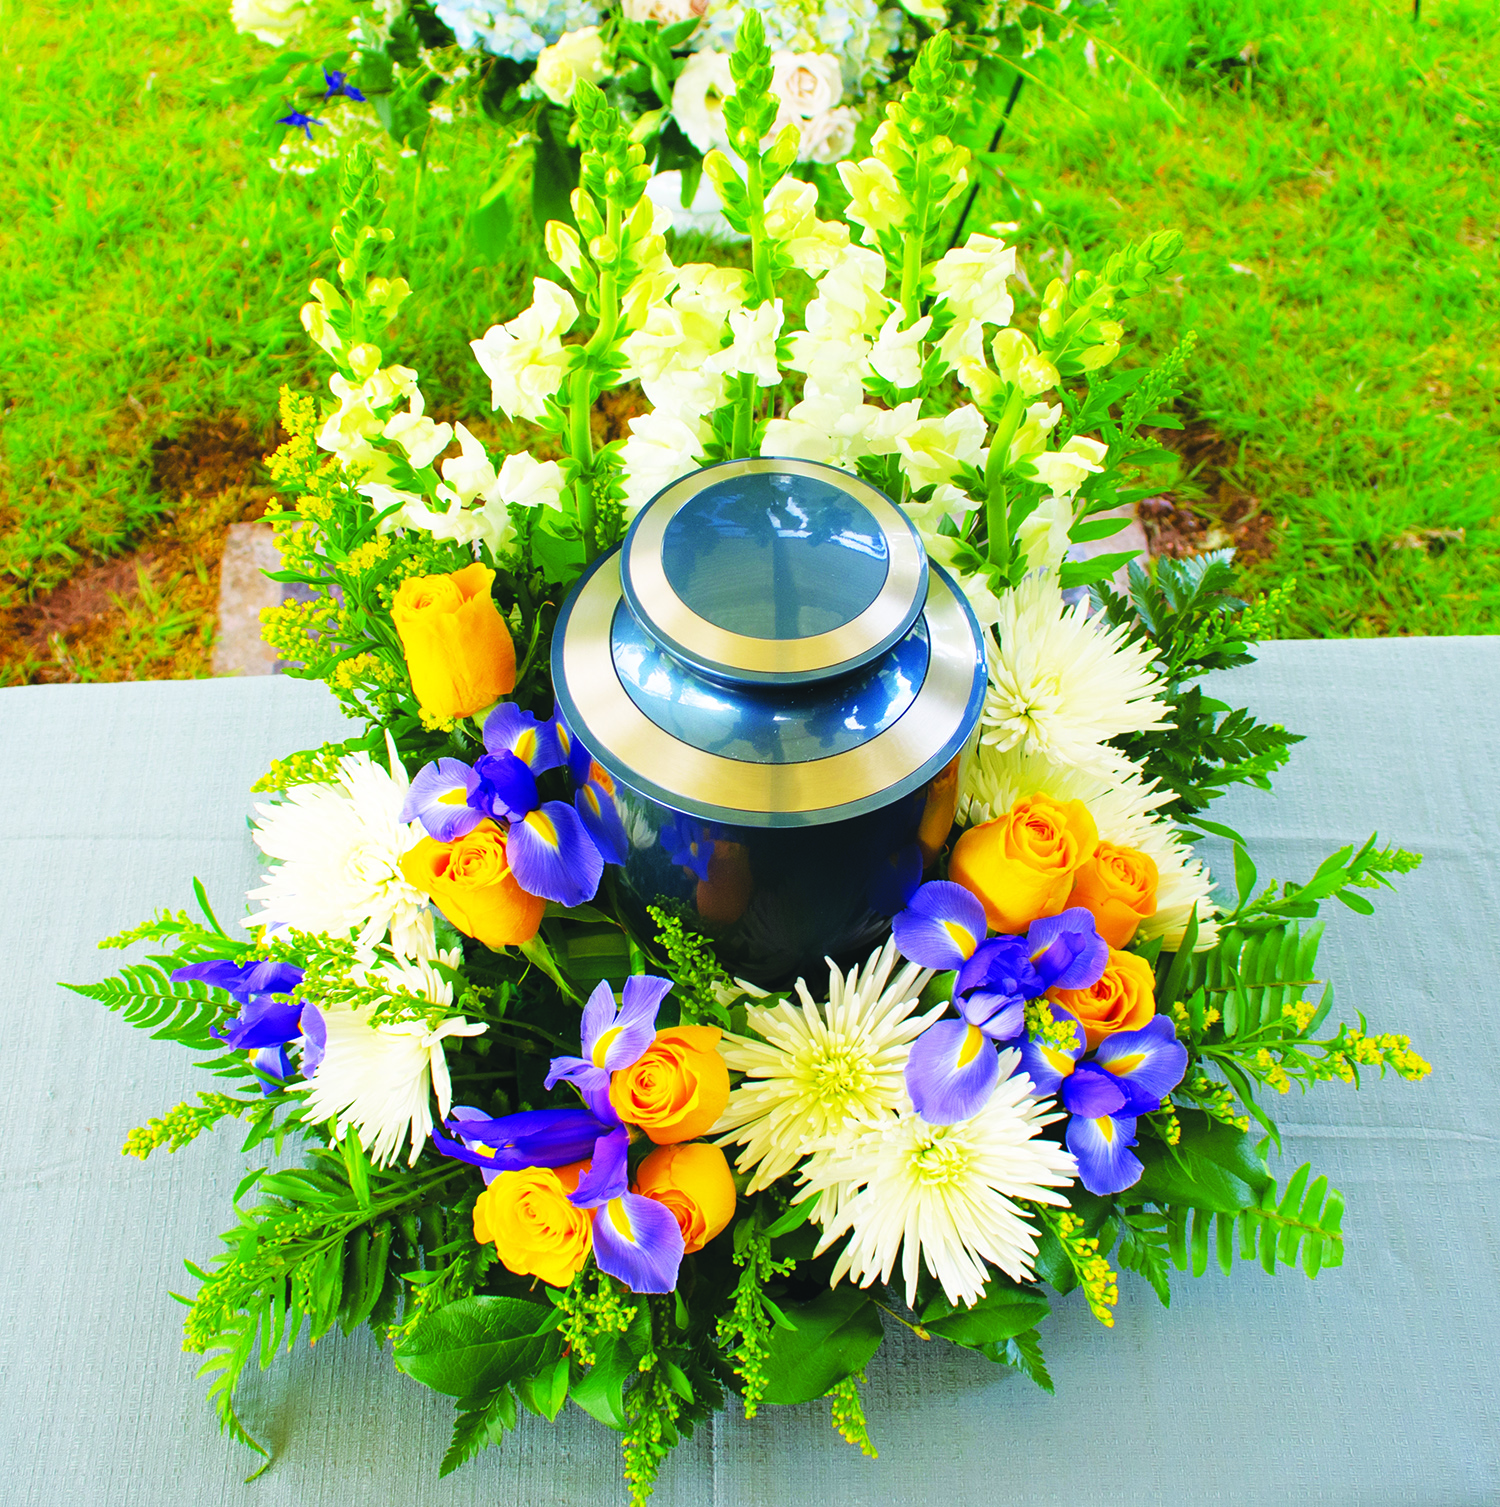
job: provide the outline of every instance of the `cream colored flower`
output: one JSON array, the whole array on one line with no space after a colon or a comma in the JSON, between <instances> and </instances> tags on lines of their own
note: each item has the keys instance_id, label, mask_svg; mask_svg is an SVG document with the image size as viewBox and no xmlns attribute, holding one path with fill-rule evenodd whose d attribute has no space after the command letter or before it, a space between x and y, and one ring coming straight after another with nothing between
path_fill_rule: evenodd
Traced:
<instances>
[{"instance_id":1,"label":"cream colored flower","mask_svg":"<svg viewBox=\"0 0 1500 1507\"><path fill-rule=\"evenodd\" d=\"M842 70L838 57L825 53L792 53L783 51L772 54L772 76L770 92L781 103L780 115L772 133L793 118L808 121L825 114L839 104L843 90Z\"/></svg>"},{"instance_id":2,"label":"cream colored flower","mask_svg":"<svg viewBox=\"0 0 1500 1507\"><path fill-rule=\"evenodd\" d=\"M729 322L733 337L730 346L709 357L703 364L705 372L721 374L735 372L753 376L758 386L776 386L781 379L777 361L777 344L784 320L782 302L778 297L752 310L736 309L729 314Z\"/></svg>"},{"instance_id":3,"label":"cream colored flower","mask_svg":"<svg viewBox=\"0 0 1500 1507\"><path fill-rule=\"evenodd\" d=\"M570 105L577 83L581 80L598 85L609 75L604 58L604 43L598 26L589 26L565 34L555 43L542 49L537 58L533 80L542 93L557 106Z\"/></svg>"},{"instance_id":4,"label":"cream colored flower","mask_svg":"<svg viewBox=\"0 0 1500 1507\"><path fill-rule=\"evenodd\" d=\"M1028 337L1021 331L1006 327L997 332L991 346L998 373L1004 382L1018 384L1026 395L1033 396L1057 386L1060 379L1055 366L1038 352Z\"/></svg>"},{"instance_id":5,"label":"cream colored flower","mask_svg":"<svg viewBox=\"0 0 1500 1507\"><path fill-rule=\"evenodd\" d=\"M931 326L931 316L925 316L904 330L900 327L905 312L897 307L887 318L869 355L869 364L877 374L897 387L903 389L915 387L920 380L922 368L922 341Z\"/></svg>"},{"instance_id":6,"label":"cream colored flower","mask_svg":"<svg viewBox=\"0 0 1500 1507\"><path fill-rule=\"evenodd\" d=\"M1046 452L1032 457L1031 463L1036 469L1040 481L1054 492L1068 496L1075 494L1088 476L1102 471L1108 447L1101 442L1084 436L1073 436L1057 452Z\"/></svg>"},{"instance_id":7,"label":"cream colored flower","mask_svg":"<svg viewBox=\"0 0 1500 1507\"><path fill-rule=\"evenodd\" d=\"M562 512L561 492L565 484L565 474L556 461L538 462L528 451L507 455L501 467L495 489L497 496L506 504L530 509L540 507Z\"/></svg>"},{"instance_id":8,"label":"cream colored flower","mask_svg":"<svg viewBox=\"0 0 1500 1507\"><path fill-rule=\"evenodd\" d=\"M841 106L801 123L798 160L825 165L833 164L845 159L854 148L859 118L857 112L849 107Z\"/></svg>"},{"instance_id":9,"label":"cream colored flower","mask_svg":"<svg viewBox=\"0 0 1500 1507\"><path fill-rule=\"evenodd\" d=\"M951 481L961 465L978 466L988 428L980 412L971 405L964 405L948 413L923 420L901 436L897 444L902 466L915 488Z\"/></svg>"},{"instance_id":10,"label":"cream colored flower","mask_svg":"<svg viewBox=\"0 0 1500 1507\"><path fill-rule=\"evenodd\" d=\"M237 32L252 35L269 45L279 47L294 39L308 20L310 0L231 0L230 19Z\"/></svg>"},{"instance_id":11,"label":"cream colored flower","mask_svg":"<svg viewBox=\"0 0 1500 1507\"><path fill-rule=\"evenodd\" d=\"M1000 240L972 233L963 247L950 249L933 268L934 289L952 308L960 321L975 320L985 324L1006 326L1015 306L1008 290L1008 280L1015 271L1015 251Z\"/></svg>"},{"instance_id":12,"label":"cream colored flower","mask_svg":"<svg viewBox=\"0 0 1500 1507\"><path fill-rule=\"evenodd\" d=\"M729 140L723 116L723 102L735 89L730 71L728 55L712 51L702 51L692 54L674 83L671 106L674 121L701 154L716 148L727 151Z\"/></svg>"},{"instance_id":13,"label":"cream colored flower","mask_svg":"<svg viewBox=\"0 0 1500 1507\"><path fill-rule=\"evenodd\" d=\"M509 416L536 419L545 415L546 401L559 389L572 359L559 337L570 329L578 316L578 307L568 292L547 279L535 278L533 305L507 324L492 326L483 337L469 343L492 385L492 407L503 409Z\"/></svg>"},{"instance_id":14,"label":"cream colored flower","mask_svg":"<svg viewBox=\"0 0 1500 1507\"><path fill-rule=\"evenodd\" d=\"M1022 523L1017 531L1017 545L1019 552L1025 556L1029 570L1047 569L1055 571L1063 561L1070 543L1069 533L1072 523L1072 507L1067 498L1053 495L1044 498L1037 507Z\"/></svg>"},{"instance_id":15,"label":"cream colored flower","mask_svg":"<svg viewBox=\"0 0 1500 1507\"><path fill-rule=\"evenodd\" d=\"M901 224L907 213L906 201L890 168L876 157L870 157L857 162L842 161L838 165L838 171L852 202L846 212L847 218L865 227L868 232L864 239L872 240L875 232L892 228Z\"/></svg>"},{"instance_id":16,"label":"cream colored flower","mask_svg":"<svg viewBox=\"0 0 1500 1507\"><path fill-rule=\"evenodd\" d=\"M659 410L630 420L630 434L619 451L623 474L626 514L631 517L665 486L698 468L706 436L700 423Z\"/></svg>"}]
</instances>

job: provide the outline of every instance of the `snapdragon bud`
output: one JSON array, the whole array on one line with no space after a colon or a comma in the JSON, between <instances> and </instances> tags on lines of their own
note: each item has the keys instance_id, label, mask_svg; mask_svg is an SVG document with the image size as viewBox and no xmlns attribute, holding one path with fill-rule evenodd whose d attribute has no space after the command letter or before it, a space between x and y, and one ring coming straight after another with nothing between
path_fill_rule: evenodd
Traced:
<instances>
[{"instance_id":1,"label":"snapdragon bud","mask_svg":"<svg viewBox=\"0 0 1500 1507\"><path fill-rule=\"evenodd\" d=\"M547 255L571 281L577 284L579 270L584 266L581 246L577 233L563 222L553 220L547 222L544 232L544 244Z\"/></svg>"},{"instance_id":2,"label":"snapdragon bud","mask_svg":"<svg viewBox=\"0 0 1500 1507\"><path fill-rule=\"evenodd\" d=\"M1009 327L997 331L992 346L997 372L1004 381L1018 386L1026 396L1033 396L1056 386L1059 380L1058 371L1052 363L1039 354L1029 338L1019 330Z\"/></svg>"}]
</instances>

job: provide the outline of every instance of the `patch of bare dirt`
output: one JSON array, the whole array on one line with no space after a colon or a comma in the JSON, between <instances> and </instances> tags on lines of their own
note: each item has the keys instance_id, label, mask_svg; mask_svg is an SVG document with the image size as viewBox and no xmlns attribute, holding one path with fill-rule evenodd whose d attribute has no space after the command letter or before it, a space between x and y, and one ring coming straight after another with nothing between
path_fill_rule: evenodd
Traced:
<instances>
[{"instance_id":1,"label":"patch of bare dirt","mask_svg":"<svg viewBox=\"0 0 1500 1507\"><path fill-rule=\"evenodd\" d=\"M1151 436L1182 459L1179 482L1168 492L1142 500L1136 508L1153 556L1181 557L1233 546L1241 563L1267 559L1275 553L1274 521L1263 507L1261 499L1243 484L1240 452L1209 423L1190 420L1182 430L1151 430Z\"/></svg>"}]
</instances>

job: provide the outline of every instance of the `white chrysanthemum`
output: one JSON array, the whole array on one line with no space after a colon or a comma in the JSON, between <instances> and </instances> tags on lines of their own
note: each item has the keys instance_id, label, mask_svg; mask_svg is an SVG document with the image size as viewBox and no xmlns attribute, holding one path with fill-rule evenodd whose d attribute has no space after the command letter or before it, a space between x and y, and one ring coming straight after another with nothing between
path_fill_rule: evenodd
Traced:
<instances>
[{"instance_id":1,"label":"white chrysanthemum","mask_svg":"<svg viewBox=\"0 0 1500 1507\"><path fill-rule=\"evenodd\" d=\"M1106 774L1119 767L1123 756L1103 745L1121 734L1166 726L1166 707L1156 698L1162 682L1150 667L1154 651L1149 643L1127 643L1125 627L1110 628L1089 614L1082 603L1067 608L1052 574L1031 574L1003 598L990 653L990 672L983 717L982 741L998 750L1041 754L1059 764Z\"/></svg>"},{"instance_id":2,"label":"white chrysanthemum","mask_svg":"<svg viewBox=\"0 0 1500 1507\"><path fill-rule=\"evenodd\" d=\"M1018 800L1041 792L1062 803L1078 798L1086 805L1103 841L1147 853L1158 869L1157 911L1138 928L1137 937L1145 941L1161 935L1168 950L1180 947L1189 917L1196 906L1199 923L1196 951L1213 947L1219 936L1209 870L1154 811L1171 799L1171 793L1143 780L1137 768L1123 761L1118 772L1103 776L1054 763L1039 755L1012 750L1004 753L980 744L964 770L960 810L962 818L978 823L1003 815Z\"/></svg>"},{"instance_id":3,"label":"white chrysanthemum","mask_svg":"<svg viewBox=\"0 0 1500 1507\"><path fill-rule=\"evenodd\" d=\"M261 911L247 920L247 927L287 928L342 937L357 928L359 946L371 949L388 935L394 952L406 958L431 956L435 931L427 896L408 882L400 869L400 857L423 836L419 826L398 820L410 782L387 735L390 773L362 752L341 758L336 783L294 785L282 802L258 806L253 835L260 849L279 863L247 898L261 903Z\"/></svg>"},{"instance_id":4,"label":"white chrysanthemum","mask_svg":"<svg viewBox=\"0 0 1500 1507\"><path fill-rule=\"evenodd\" d=\"M931 973L909 962L891 977L899 956L892 939L846 977L831 965L828 1003L815 1003L802 979L795 986L802 1005L783 1000L768 1006L750 1005L747 1022L763 1041L726 1034L719 1048L730 1068L746 1075L714 1128L722 1143L744 1146L736 1164L741 1172L753 1171L748 1192L760 1190L794 1169L813 1143L837 1137L906 1101L904 1071L911 1043L945 1008L917 1014L919 995Z\"/></svg>"},{"instance_id":5,"label":"white chrysanthemum","mask_svg":"<svg viewBox=\"0 0 1500 1507\"><path fill-rule=\"evenodd\" d=\"M442 1041L448 1037L472 1037L487 1031L487 1025L453 1016L432 1028L423 1020L371 1025L372 1006L356 1008L327 1008L320 1010L326 1034L324 1053L309 1087L306 1115L311 1120L335 1119L337 1139L354 1129L372 1162L379 1167L391 1164L410 1135L409 1165L414 1165L433 1126L430 1100L435 1092L441 1117L451 1110L451 1083ZM429 964L401 970L387 970L393 988L420 993L427 984L438 983L451 1000L451 989L432 973Z\"/></svg>"},{"instance_id":6,"label":"white chrysanthemum","mask_svg":"<svg viewBox=\"0 0 1500 1507\"><path fill-rule=\"evenodd\" d=\"M950 1303L972 1305L983 1293L993 1265L1018 1282L1031 1279L1037 1248L1036 1228L1015 1200L1066 1206L1066 1199L1052 1190L1069 1185L1077 1172L1073 1156L1038 1132L1062 1115L1043 1112L1051 1103L1033 1098L1031 1079L1014 1071L1020 1055L1013 1049L1001 1052L1001 1081L985 1107L968 1120L952 1125L932 1126L906 1106L905 1110L836 1138L808 1166L803 1177L809 1191L848 1189L835 1216L826 1221L820 1251L849 1235L831 1278L835 1284L847 1274L862 1287L890 1280L899 1254L908 1305L915 1305L922 1264L939 1281Z\"/></svg>"}]
</instances>

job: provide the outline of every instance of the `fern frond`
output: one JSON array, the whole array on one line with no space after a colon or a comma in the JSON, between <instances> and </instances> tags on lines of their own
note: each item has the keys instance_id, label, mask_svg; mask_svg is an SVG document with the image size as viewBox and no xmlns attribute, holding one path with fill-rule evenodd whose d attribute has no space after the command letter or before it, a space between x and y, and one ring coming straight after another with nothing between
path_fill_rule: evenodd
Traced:
<instances>
[{"instance_id":1,"label":"fern frond","mask_svg":"<svg viewBox=\"0 0 1500 1507\"><path fill-rule=\"evenodd\" d=\"M120 1014L129 1025L151 1032L153 1039L174 1041L194 1051L221 1051L223 1043L210 1035L210 1029L223 1019L222 999L199 980L172 981L164 970L151 964L139 963L125 966L117 976L89 985L61 984L64 988L91 999Z\"/></svg>"}]
</instances>

